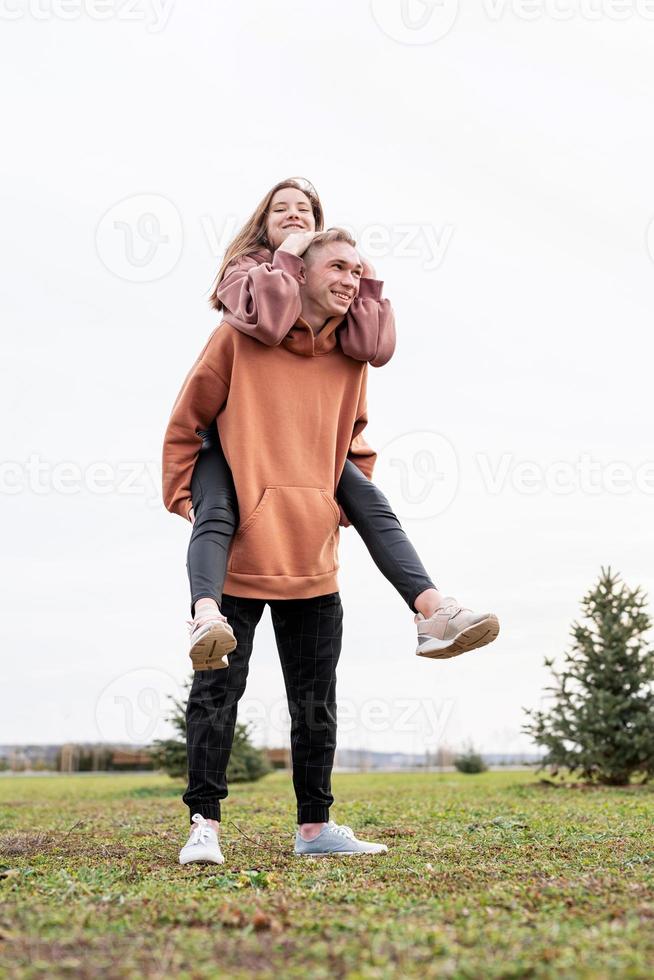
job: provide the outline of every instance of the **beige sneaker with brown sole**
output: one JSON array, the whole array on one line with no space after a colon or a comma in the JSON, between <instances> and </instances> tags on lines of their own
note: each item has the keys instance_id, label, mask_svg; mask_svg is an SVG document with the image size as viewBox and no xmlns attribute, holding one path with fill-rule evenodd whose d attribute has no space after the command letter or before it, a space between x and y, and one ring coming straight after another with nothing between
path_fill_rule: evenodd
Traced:
<instances>
[{"instance_id":1,"label":"beige sneaker with brown sole","mask_svg":"<svg viewBox=\"0 0 654 980\"><path fill-rule=\"evenodd\" d=\"M413 620L417 625L418 643L415 655L436 659L446 659L461 655L465 652L482 647L495 640L499 633L499 621L493 613L478 614L459 605L453 597L446 597L433 615L427 618L418 612Z\"/></svg>"},{"instance_id":2,"label":"beige sneaker with brown sole","mask_svg":"<svg viewBox=\"0 0 654 980\"><path fill-rule=\"evenodd\" d=\"M212 612L198 615L194 620L188 621L190 637L190 648L189 655L192 661L194 670L210 670L227 668L229 664L227 654L236 648L237 642L232 629L226 618L220 612Z\"/></svg>"}]
</instances>

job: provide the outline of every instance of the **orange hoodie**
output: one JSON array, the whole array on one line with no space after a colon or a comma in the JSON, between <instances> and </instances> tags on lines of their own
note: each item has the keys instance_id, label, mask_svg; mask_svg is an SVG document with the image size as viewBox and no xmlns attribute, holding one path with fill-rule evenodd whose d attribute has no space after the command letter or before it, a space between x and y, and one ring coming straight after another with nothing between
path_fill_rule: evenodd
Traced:
<instances>
[{"instance_id":1,"label":"orange hoodie","mask_svg":"<svg viewBox=\"0 0 654 980\"><path fill-rule=\"evenodd\" d=\"M213 332L186 378L174 404L165 435L163 450L163 500L167 509L186 518L191 504L191 477L202 441L196 430L206 430L216 418L222 448L233 475L241 521L230 547L224 591L228 594L256 598L305 598L338 591L339 508L334 494L348 457L370 480L377 455L360 436L367 423L367 363L347 357L337 344L336 330L343 317L333 317L315 336L310 326L300 317L278 346L267 347L223 321Z\"/></svg>"}]
</instances>

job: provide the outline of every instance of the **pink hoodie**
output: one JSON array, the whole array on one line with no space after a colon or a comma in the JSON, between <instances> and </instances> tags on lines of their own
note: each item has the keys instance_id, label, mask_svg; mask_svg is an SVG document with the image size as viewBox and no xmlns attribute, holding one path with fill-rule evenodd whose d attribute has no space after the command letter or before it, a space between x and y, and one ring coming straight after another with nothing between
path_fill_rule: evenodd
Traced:
<instances>
[{"instance_id":1,"label":"pink hoodie","mask_svg":"<svg viewBox=\"0 0 654 980\"><path fill-rule=\"evenodd\" d=\"M277 346L297 321L301 311L300 284L304 282L305 269L303 259L291 253L278 250L273 253L263 249L229 263L217 292L217 298L225 305L224 318L231 326L269 346ZM387 363L394 353L396 338L394 315L390 302L381 296L383 281L362 277L358 294L337 334L340 347L346 355L360 361L368 361L372 366L379 367Z\"/></svg>"}]
</instances>

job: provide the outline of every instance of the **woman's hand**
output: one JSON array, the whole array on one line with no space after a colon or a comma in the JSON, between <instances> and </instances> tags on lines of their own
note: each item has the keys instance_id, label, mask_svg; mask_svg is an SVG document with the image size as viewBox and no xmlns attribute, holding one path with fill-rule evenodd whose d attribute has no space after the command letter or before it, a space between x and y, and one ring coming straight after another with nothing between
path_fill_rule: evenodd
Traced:
<instances>
[{"instance_id":1,"label":"woman's hand","mask_svg":"<svg viewBox=\"0 0 654 980\"><path fill-rule=\"evenodd\" d=\"M277 251L283 251L300 256L304 253L310 244L316 233L311 231L301 232L291 233L278 248Z\"/></svg>"},{"instance_id":2,"label":"woman's hand","mask_svg":"<svg viewBox=\"0 0 654 980\"><path fill-rule=\"evenodd\" d=\"M195 523L195 518L193 506L192 505L188 512L188 517L192 525Z\"/></svg>"}]
</instances>

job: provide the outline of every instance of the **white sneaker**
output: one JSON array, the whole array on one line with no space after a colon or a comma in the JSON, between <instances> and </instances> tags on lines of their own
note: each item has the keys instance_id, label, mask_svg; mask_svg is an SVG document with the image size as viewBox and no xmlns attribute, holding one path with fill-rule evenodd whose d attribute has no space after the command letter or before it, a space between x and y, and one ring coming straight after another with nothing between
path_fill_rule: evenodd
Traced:
<instances>
[{"instance_id":1,"label":"white sneaker","mask_svg":"<svg viewBox=\"0 0 654 980\"><path fill-rule=\"evenodd\" d=\"M193 828L186 844L181 850L179 856L179 863L183 865L195 862L200 862L220 864L224 863L224 857L221 851L217 833L200 814L192 816Z\"/></svg>"},{"instance_id":2,"label":"white sneaker","mask_svg":"<svg viewBox=\"0 0 654 980\"><path fill-rule=\"evenodd\" d=\"M236 648L237 642L232 629L225 616L218 612L198 613L193 620L187 621L190 637L190 648L189 655L192 661L194 670L208 670L228 668L229 664L227 654Z\"/></svg>"},{"instance_id":3,"label":"white sneaker","mask_svg":"<svg viewBox=\"0 0 654 980\"><path fill-rule=\"evenodd\" d=\"M499 623L497 617L492 613L485 612L480 614L459 605L454 597L446 597L433 615L427 618L419 613L413 617L417 627L418 641L416 655L424 657L440 659L450 658L491 643L499 635Z\"/></svg>"}]
</instances>

